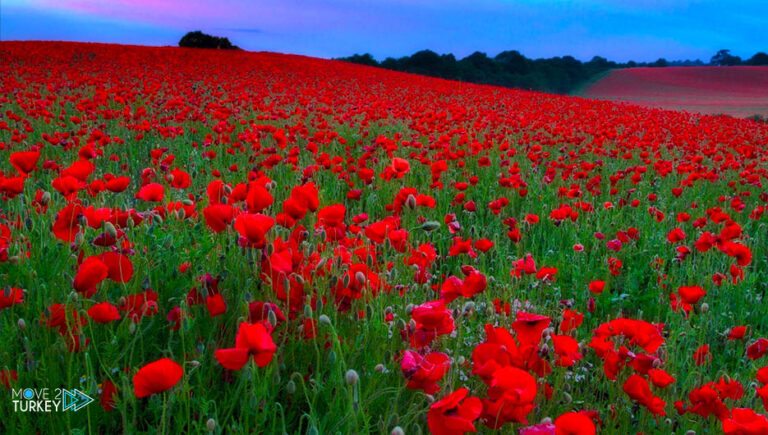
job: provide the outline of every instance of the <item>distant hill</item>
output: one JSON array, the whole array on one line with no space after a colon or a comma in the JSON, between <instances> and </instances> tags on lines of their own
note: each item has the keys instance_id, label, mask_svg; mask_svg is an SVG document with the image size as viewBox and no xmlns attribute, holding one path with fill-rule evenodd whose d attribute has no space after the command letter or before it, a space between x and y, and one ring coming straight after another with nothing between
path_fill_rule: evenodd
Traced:
<instances>
[{"instance_id":1,"label":"distant hill","mask_svg":"<svg viewBox=\"0 0 768 435\"><path fill-rule=\"evenodd\" d=\"M616 69L584 88L580 94L584 97L628 102L640 105L710 114L722 113L740 117L749 117L755 115L768 116L768 66L703 66L695 67L640 68Z\"/></svg>"}]
</instances>

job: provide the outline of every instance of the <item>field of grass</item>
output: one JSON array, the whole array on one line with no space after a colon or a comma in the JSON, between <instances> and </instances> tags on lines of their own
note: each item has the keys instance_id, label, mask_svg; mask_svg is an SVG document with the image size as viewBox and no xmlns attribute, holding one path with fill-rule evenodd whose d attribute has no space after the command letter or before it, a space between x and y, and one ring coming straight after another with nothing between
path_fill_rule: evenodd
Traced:
<instances>
[{"instance_id":1,"label":"field of grass","mask_svg":"<svg viewBox=\"0 0 768 435\"><path fill-rule=\"evenodd\" d=\"M726 114L738 117L749 117L755 115L768 116L768 67L756 66L738 66L734 67L681 67L617 69L613 71L581 90L580 95L590 98L627 102L643 106L656 107L673 110L683 110L705 114Z\"/></svg>"},{"instance_id":2,"label":"field of grass","mask_svg":"<svg viewBox=\"0 0 768 435\"><path fill-rule=\"evenodd\" d=\"M767 433L768 333L766 230L768 124L441 80L292 55L70 43L4 42L0 44L0 232L0 433L382 433L661 434ZM21 412L19 390L77 389L97 400L77 411Z\"/></svg>"}]
</instances>

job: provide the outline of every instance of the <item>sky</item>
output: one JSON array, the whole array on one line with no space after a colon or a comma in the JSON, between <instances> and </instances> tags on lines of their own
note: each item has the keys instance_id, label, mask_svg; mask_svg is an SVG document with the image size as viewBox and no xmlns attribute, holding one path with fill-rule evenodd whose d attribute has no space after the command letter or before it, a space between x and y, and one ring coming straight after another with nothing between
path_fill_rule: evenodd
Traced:
<instances>
[{"instance_id":1,"label":"sky","mask_svg":"<svg viewBox=\"0 0 768 435\"><path fill-rule=\"evenodd\" d=\"M706 61L720 49L730 49L733 54L747 58L759 51L768 52L768 9L765 0L630 0L276 0L0 0L0 40L58 40L151 45L175 45L187 31L196 30L227 38L245 50L290 53L329 58L369 52L379 60L408 55L423 49L455 54L458 59L478 50L493 56L504 50L517 50L531 58L571 55L583 61L597 55L620 62L637 61L700 59Z\"/></svg>"}]
</instances>

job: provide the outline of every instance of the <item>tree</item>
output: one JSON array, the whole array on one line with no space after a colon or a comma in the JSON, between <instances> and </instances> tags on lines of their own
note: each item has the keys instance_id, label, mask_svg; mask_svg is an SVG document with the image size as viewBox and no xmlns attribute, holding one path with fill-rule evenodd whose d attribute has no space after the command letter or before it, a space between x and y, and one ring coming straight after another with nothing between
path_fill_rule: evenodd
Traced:
<instances>
[{"instance_id":1,"label":"tree","mask_svg":"<svg viewBox=\"0 0 768 435\"><path fill-rule=\"evenodd\" d=\"M179 42L179 47L192 48L230 49L239 49L239 47L232 45L230 41L225 37L219 37L206 34L199 30L197 31L192 31L183 36Z\"/></svg>"},{"instance_id":2,"label":"tree","mask_svg":"<svg viewBox=\"0 0 768 435\"><path fill-rule=\"evenodd\" d=\"M357 54L347 57L338 58L337 60L340 60L359 64L371 66L380 66L379 64L373 57L370 53L366 53L362 55Z\"/></svg>"},{"instance_id":3,"label":"tree","mask_svg":"<svg viewBox=\"0 0 768 435\"><path fill-rule=\"evenodd\" d=\"M748 65L755 66L764 65L768 65L768 54L767 54L763 52L758 52L751 58L745 62Z\"/></svg>"},{"instance_id":4,"label":"tree","mask_svg":"<svg viewBox=\"0 0 768 435\"><path fill-rule=\"evenodd\" d=\"M737 65L741 63L741 57L730 55L730 50L726 49L721 49L712 57L710 63L714 65L723 66L730 66Z\"/></svg>"}]
</instances>

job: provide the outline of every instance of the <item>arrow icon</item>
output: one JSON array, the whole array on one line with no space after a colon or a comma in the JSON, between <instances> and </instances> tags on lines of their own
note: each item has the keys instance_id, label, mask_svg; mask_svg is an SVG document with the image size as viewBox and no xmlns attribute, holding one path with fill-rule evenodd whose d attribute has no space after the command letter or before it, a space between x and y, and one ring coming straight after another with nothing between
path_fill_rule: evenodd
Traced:
<instances>
[{"instance_id":1,"label":"arrow icon","mask_svg":"<svg viewBox=\"0 0 768 435\"><path fill-rule=\"evenodd\" d=\"M94 401L94 399L77 389L69 390L62 389L62 411L70 410L74 411L78 411L87 405Z\"/></svg>"}]
</instances>

